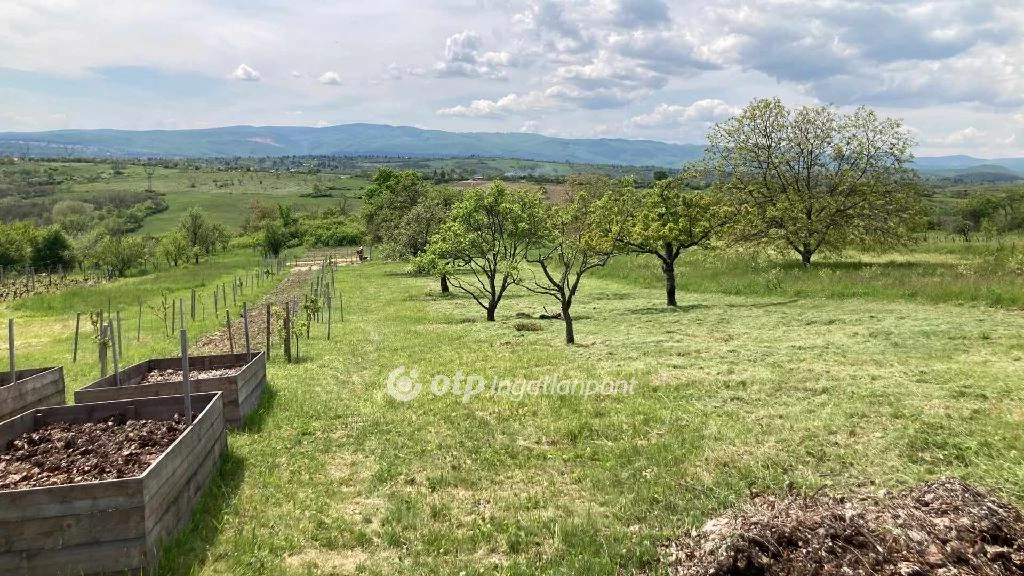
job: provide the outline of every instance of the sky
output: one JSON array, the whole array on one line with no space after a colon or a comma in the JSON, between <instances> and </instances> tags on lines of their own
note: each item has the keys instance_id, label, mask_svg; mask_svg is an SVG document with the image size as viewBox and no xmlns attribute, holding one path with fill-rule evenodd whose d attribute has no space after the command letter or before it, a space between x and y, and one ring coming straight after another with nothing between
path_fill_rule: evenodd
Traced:
<instances>
[{"instance_id":1,"label":"sky","mask_svg":"<svg viewBox=\"0 0 1024 576\"><path fill-rule=\"evenodd\" d=\"M918 142L917 155L966 154L983 157L1024 156L1024 1L1012 0L452 0L327 1L323 0L3 0L0 4L0 132L73 128L170 129L239 125L329 125L360 122L405 125L454 131L531 132L561 137L646 139L701 144L710 126L732 115L755 98L779 97L789 106L828 104L847 110L863 105L903 120Z\"/></svg>"}]
</instances>

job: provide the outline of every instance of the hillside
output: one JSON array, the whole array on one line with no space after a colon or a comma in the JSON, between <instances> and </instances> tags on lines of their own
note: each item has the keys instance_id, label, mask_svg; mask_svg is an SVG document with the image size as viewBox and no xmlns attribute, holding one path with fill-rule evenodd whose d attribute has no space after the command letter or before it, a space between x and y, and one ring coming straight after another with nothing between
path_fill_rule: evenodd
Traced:
<instances>
[{"instance_id":1,"label":"hillside","mask_svg":"<svg viewBox=\"0 0 1024 576\"><path fill-rule=\"evenodd\" d=\"M304 127L264 127L240 126L197 130L147 131L99 130L69 130L33 133L0 133L0 154L47 156L210 157L317 155L367 155L433 157L483 156L578 163L676 167L703 154L703 146L671 144L653 141L613 139L563 139L523 133L457 133L406 127L364 124L350 124L322 128Z\"/></svg>"}]
</instances>

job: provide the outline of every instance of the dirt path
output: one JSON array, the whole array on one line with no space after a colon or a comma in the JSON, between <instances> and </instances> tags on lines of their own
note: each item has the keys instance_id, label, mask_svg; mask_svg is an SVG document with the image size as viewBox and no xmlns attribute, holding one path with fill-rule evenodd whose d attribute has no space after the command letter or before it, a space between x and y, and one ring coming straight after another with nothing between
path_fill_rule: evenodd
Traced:
<instances>
[{"instance_id":1,"label":"dirt path","mask_svg":"<svg viewBox=\"0 0 1024 576\"><path fill-rule=\"evenodd\" d=\"M282 345L277 333L278 329L278 319L286 302L291 302L293 306L302 304L305 295L309 293L310 284L316 277L318 271L302 266L292 267L287 277L271 292L249 307L248 317L249 321L251 346L253 351L263 351L266 347L267 315L267 303L272 306L271 330L272 334L271 354L280 354ZM243 319L232 317L230 340L226 327L204 337L192 347L192 354L220 354L230 352L233 338L235 353L245 352L244 326Z\"/></svg>"}]
</instances>

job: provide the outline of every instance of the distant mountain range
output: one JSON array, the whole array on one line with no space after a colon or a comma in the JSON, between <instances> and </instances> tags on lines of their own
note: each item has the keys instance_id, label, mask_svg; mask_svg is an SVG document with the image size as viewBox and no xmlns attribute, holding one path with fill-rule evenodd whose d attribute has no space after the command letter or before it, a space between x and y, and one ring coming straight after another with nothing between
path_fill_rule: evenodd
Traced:
<instances>
[{"instance_id":1,"label":"distant mountain range","mask_svg":"<svg viewBox=\"0 0 1024 576\"><path fill-rule=\"evenodd\" d=\"M645 140L603 139L563 139L523 133L460 133L372 124L350 124L327 127L263 127L241 126L194 130L125 131L121 130L69 130L29 133L0 133L0 153L10 154L151 157L223 157L246 156L331 155L355 156L362 155L434 157L501 157L559 162L677 167L684 162L700 157L704 150L702 145L681 145Z\"/></svg>"},{"instance_id":2,"label":"distant mountain range","mask_svg":"<svg viewBox=\"0 0 1024 576\"><path fill-rule=\"evenodd\" d=\"M0 154L65 157L69 156L164 157L226 157L308 155L446 157L499 157L558 162L668 167L673 168L703 155L703 145L666 143L648 140L604 139L563 139L523 133L459 133L398 126L367 124L349 124L325 127L270 126L266 127L238 126L206 129L133 131L101 129L36 132L0 132ZM916 164L925 174L946 178L1005 181L1024 178L1024 158L982 159L960 155L918 158Z\"/></svg>"}]
</instances>

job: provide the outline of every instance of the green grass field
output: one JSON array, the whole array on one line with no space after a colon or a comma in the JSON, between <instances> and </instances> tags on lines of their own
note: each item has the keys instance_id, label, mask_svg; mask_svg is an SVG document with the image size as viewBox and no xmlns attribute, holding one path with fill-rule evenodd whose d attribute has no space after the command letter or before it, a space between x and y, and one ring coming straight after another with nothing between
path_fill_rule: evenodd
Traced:
<instances>
[{"instance_id":1,"label":"green grass field","mask_svg":"<svg viewBox=\"0 0 1024 576\"><path fill-rule=\"evenodd\" d=\"M516 331L517 313L535 316L554 303L519 290L508 295L494 324L466 296L441 297L433 279L408 276L404 265L375 262L337 270L337 284L344 297L344 320L329 343L318 325L303 346L303 362L288 366L274 353L269 368L270 391L246 427L230 434L230 451L188 529L165 548L159 575L462 574L576 574L657 573L657 544L702 524L712 514L747 500L751 491L894 489L937 476L956 475L1024 505L1024 315L1018 301L1020 274L987 261L986 247L930 243L903 253L881 256L851 255L802 270L785 257L693 253L684 257L679 308L666 309L656 264L625 257L585 283L575 309L578 346L563 346L561 322L540 320L541 331ZM53 296L37 296L0 307L0 317L17 317L22 365L65 364L71 389L85 385L95 376L95 347L85 346L87 361L69 365L74 310L106 305L133 309L140 297L154 304L163 288L182 298L197 283L204 293L252 265L252 253L233 252L208 263ZM601 395L433 395L431 377L458 373L486 378L594 382L636 380L631 394ZM177 343L155 324L144 329L143 343L126 342L126 363L173 352ZM425 387L410 403L388 396L386 378L401 367ZM210 318L192 327L196 335L217 328Z\"/></svg>"},{"instance_id":2,"label":"green grass field","mask_svg":"<svg viewBox=\"0 0 1024 576\"><path fill-rule=\"evenodd\" d=\"M538 314L550 302L517 291L501 307L497 324L482 322L483 312L465 298L441 298L432 280L405 276L402 265L376 263L338 271L338 285L345 295L346 321L330 344L317 337L305 347L310 359L297 366L270 365L271 395L247 430L231 436L231 454L191 528L169 547L161 574L612 574L656 570L657 544L701 524L711 514L744 501L751 491L890 489L952 473L1024 504L1024 390L1024 315L1018 309L876 298L685 293L677 310L663 308L661 289L611 277L589 282L578 305L577 347L563 347L560 322L547 320L539 332L515 332L515 313ZM409 403L397 402L385 392L388 373L403 366L429 388L430 375L462 373L507 379L637 380L632 395L602 396L451 397L424 392Z\"/></svg>"},{"instance_id":3,"label":"green grass field","mask_svg":"<svg viewBox=\"0 0 1024 576\"><path fill-rule=\"evenodd\" d=\"M341 178L337 175L325 174L319 176L321 183L337 189L331 191L334 197L311 198L299 196L311 192L318 176L301 173L264 173L199 171L158 169L153 178L153 190L165 195L170 209L146 219L143 228L137 233L144 235L160 235L174 228L188 209L196 205L204 210L210 217L234 230L241 226L247 214L250 203L255 200L269 204L281 203L294 206L299 211L321 210L341 204L341 195L359 196L367 183L364 179ZM147 190L147 177L140 166L128 166L124 175L101 182L75 185L68 197L73 197L74 193L106 192L121 190ZM358 207L358 200L351 200L347 206L351 209Z\"/></svg>"},{"instance_id":4,"label":"green grass field","mask_svg":"<svg viewBox=\"0 0 1024 576\"><path fill-rule=\"evenodd\" d=\"M310 174L303 172L253 172L157 168L152 179L152 190L165 196L169 209L147 218L138 235L161 235L174 228L188 209L194 206L201 208L213 219L236 231L243 223L253 200L272 205L279 203L294 206L297 211L307 212L342 206L345 201L348 210L357 210L363 190L369 184L365 179L344 177L338 174ZM63 182L56 190L57 199L77 199L98 194L146 191L149 184L144 168L138 165L124 165L123 174L115 174L110 163L39 162L26 164L26 168L52 172ZM331 197L310 197L301 195L311 193L315 182L328 189Z\"/></svg>"},{"instance_id":5,"label":"green grass field","mask_svg":"<svg viewBox=\"0 0 1024 576\"><path fill-rule=\"evenodd\" d=\"M169 303L183 298L187 311L190 307L191 289L197 289L196 321L187 314L186 326L193 341L221 326L214 313L213 290L225 283L230 301L232 278L254 273L261 259L247 249L237 249L216 256L197 265L161 269L143 276L127 278L96 286L74 288L51 294L44 294L0 304L0 319L15 318L17 363L19 367L64 366L69 402L73 391L96 379L99 373L99 360L89 313L101 309L122 312L122 337L124 357L119 364L126 366L148 358L175 355L180 351L178 332L170 330L170 313L162 314L163 295ZM227 306L237 320L243 301L253 303L275 286L283 273L259 285L247 284L244 294ZM82 313L78 361L73 363L74 335L76 312ZM138 322L140 301L143 306L141 330ZM3 356L6 362L7 348L5 335ZM169 325L165 333L163 316Z\"/></svg>"}]
</instances>

